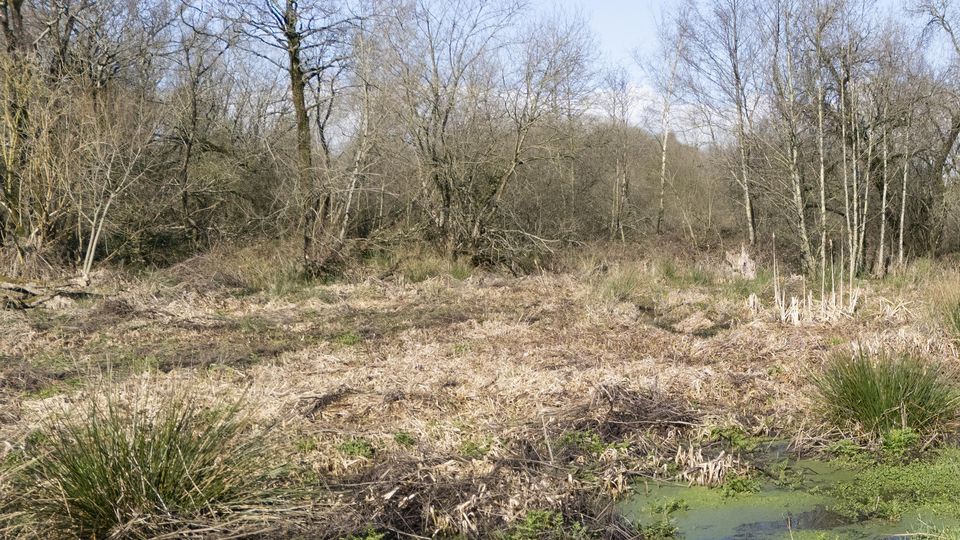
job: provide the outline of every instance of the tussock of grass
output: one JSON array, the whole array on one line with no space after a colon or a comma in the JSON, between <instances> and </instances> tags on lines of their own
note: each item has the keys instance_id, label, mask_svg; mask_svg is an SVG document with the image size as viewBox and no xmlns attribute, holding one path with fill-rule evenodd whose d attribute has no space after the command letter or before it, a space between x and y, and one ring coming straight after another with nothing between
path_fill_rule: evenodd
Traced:
<instances>
[{"instance_id":1,"label":"tussock of grass","mask_svg":"<svg viewBox=\"0 0 960 540\"><path fill-rule=\"evenodd\" d=\"M157 280L159 284L174 284L206 292L219 289L232 289L240 295L263 293L277 298L299 293L317 283L303 271L301 254L292 243L259 243L233 249L221 247L193 257L169 268L156 272L150 279Z\"/></svg>"},{"instance_id":2,"label":"tussock of grass","mask_svg":"<svg viewBox=\"0 0 960 540\"><path fill-rule=\"evenodd\" d=\"M713 287L724 282L723 276L712 265L701 262L695 262L670 259L662 259L656 263L657 274L660 280L671 287L682 289L697 287Z\"/></svg>"},{"instance_id":3,"label":"tussock of grass","mask_svg":"<svg viewBox=\"0 0 960 540\"><path fill-rule=\"evenodd\" d=\"M954 268L948 268L940 266L937 271L927 274L926 280L916 286L919 298L929 307L927 313L931 324L942 327L949 338L960 340L960 272Z\"/></svg>"},{"instance_id":4,"label":"tussock of grass","mask_svg":"<svg viewBox=\"0 0 960 540\"><path fill-rule=\"evenodd\" d=\"M643 278L639 269L634 266L619 266L612 269L595 284L595 293L602 301L615 303L630 301L643 283Z\"/></svg>"},{"instance_id":5,"label":"tussock of grass","mask_svg":"<svg viewBox=\"0 0 960 540\"><path fill-rule=\"evenodd\" d=\"M197 523L217 522L222 517L265 502L263 444L237 404L207 411L185 395L168 398L151 408L147 403L125 404L115 395L89 405L79 414L50 420L38 433L34 447L29 450L30 464L22 469L19 480L26 488L21 506L27 519L51 534L101 538L110 536L141 537L182 529Z\"/></svg>"},{"instance_id":6,"label":"tussock of grass","mask_svg":"<svg viewBox=\"0 0 960 540\"><path fill-rule=\"evenodd\" d=\"M865 431L878 435L894 430L912 429L921 432L938 431L955 420L958 406L958 394L946 379L942 370L908 354L889 355L884 353L874 358L861 354L836 356L816 382L824 401L834 419L840 423L853 422Z\"/></svg>"},{"instance_id":7,"label":"tussock of grass","mask_svg":"<svg viewBox=\"0 0 960 540\"><path fill-rule=\"evenodd\" d=\"M449 260L449 258L436 255L424 255L402 261L399 266L400 274L408 281L412 283L419 283L438 276L448 275L457 280L465 280L472 275L474 269L466 259Z\"/></svg>"},{"instance_id":8,"label":"tussock of grass","mask_svg":"<svg viewBox=\"0 0 960 540\"><path fill-rule=\"evenodd\" d=\"M898 291L905 291L931 281L933 276L936 276L942 272L942 268L933 260L926 258L921 258L913 261L908 264L903 268L899 268L889 274L884 278L884 282L892 286Z\"/></svg>"}]
</instances>

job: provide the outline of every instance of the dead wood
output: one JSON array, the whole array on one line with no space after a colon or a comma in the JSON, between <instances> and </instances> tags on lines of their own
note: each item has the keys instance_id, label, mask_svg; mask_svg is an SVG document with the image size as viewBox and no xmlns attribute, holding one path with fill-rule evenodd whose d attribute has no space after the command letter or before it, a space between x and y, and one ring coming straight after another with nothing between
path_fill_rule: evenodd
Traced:
<instances>
[{"instance_id":1,"label":"dead wood","mask_svg":"<svg viewBox=\"0 0 960 540\"><path fill-rule=\"evenodd\" d=\"M38 307L57 297L76 299L99 295L88 290L90 283L89 278L80 276L64 280L48 282L40 282L20 281L0 276L0 304L7 309L28 309Z\"/></svg>"}]
</instances>

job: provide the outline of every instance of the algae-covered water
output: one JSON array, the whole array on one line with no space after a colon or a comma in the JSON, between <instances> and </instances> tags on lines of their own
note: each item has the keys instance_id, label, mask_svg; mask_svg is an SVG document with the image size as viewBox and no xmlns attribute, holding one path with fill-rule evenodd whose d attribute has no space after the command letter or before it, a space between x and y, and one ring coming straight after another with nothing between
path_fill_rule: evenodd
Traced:
<instances>
[{"instance_id":1,"label":"algae-covered water","mask_svg":"<svg viewBox=\"0 0 960 540\"><path fill-rule=\"evenodd\" d=\"M634 497L620 507L625 517L648 532L673 528L677 536L690 540L785 538L797 539L812 538L913 538L918 533L934 533L943 538L943 531L960 526L960 519L952 500L947 503L906 505L896 518L861 518L849 510L852 503L863 498L858 504L871 505L864 495L876 481L877 470L867 471L851 465L812 460L799 460L780 467L781 482L770 479L756 483L754 492L734 493L724 489L682 485L666 482L648 483L638 486ZM910 469L883 470L881 475L892 474L891 485L901 481ZM898 504L896 491L888 491L894 500L883 504ZM883 493L886 486L879 486L877 493ZM912 498L913 494L904 494L903 499ZM941 478L946 483L953 478Z\"/></svg>"}]
</instances>

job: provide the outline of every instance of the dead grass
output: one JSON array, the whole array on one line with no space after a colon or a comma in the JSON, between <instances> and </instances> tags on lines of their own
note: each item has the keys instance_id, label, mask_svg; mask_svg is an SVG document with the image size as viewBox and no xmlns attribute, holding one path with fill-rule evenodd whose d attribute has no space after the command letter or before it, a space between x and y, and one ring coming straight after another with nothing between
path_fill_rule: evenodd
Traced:
<instances>
[{"instance_id":1,"label":"dead grass","mask_svg":"<svg viewBox=\"0 0 960 540\"><path fill-rule=\"evenodd\" d=\"M928 332L930 320L919 307L940 283L927 276L903 291L880 283L867 292L857 315L828 323L780 324L770 299L758 310L747 305L747 293L767 290L722 275L707 262L692 270L679 261L669 275L657 261L631 260L621 251L581 257L567 272L516 278L481 272L455 276L447 263L428 264L421 281L393 262L368 262L368 271L351 270L344 279L329 283L297 282L280 295L266 263L249 263L265 273L245 269L231 286L220 261L196 261L141 280L129 280L107 299L52 312L14 313L0 320L0 355L15 359L17 385L0 388L0 397L14 414L0 417L0 437L14 453L55 402L71 407L101 380L95 374L113 370L120 385L142 380L157 393L187 382L213 398L245 392L261 422L275 423L278 434L272 453L297 466L291 482L303 489L303 513L270 524L271 535L285 527L306 536L336 538L373 530L406 534L487 537L537 512L554 512L596 534L627 538L637 533L620 521L609 501L625 496L639 476L686 474L707 482L740 462L718 462L721 449L705 442L709 426L737 424L748 431L782 438L810 432L819 420L812 410L810 377L830 351L862 347L912 348L935 358L957 359L953 343ZM79 382L68 388L49 383L51 360L66 349L71 354L63 375ZM630 276L605 296L602 283L625 267Z\"/></svg>"}]
</instances>

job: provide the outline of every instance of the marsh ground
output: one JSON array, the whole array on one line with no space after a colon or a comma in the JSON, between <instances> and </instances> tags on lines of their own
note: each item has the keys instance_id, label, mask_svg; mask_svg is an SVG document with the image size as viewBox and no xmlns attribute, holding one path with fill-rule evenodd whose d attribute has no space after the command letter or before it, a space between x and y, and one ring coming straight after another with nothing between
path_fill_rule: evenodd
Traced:
<instances>
[{"instance_id":1,"label":"marsh ground","mask_svg":"<svg viewBox=\"0 0 960 540\"><path fill-rule=\"evenodd\" d=\"M909 349L948 366L960 359L942 308L958 291L959 273L944 263L922 262L886 280L856 283L862 292L855 313L812 313L796 324L782 321L774 304L774 278L763 270L755 281L734 276L710 258L682 261L637 256L629 250L572 256L562 271L515 277L417 257L395 265L377 261L330 283L307 283L288 276L268 261L255 269L233 260L206 256L144 276L102 273L95 283L101 296L49 308L0 312L0 449L8 465L0 475L0 489L10 497L21 456L30 452L30 438L50 415L62 414L102 393L153 394L184 390L209 405L241 399L259 425L267 426L271 458L283 471L275 481L297 495L290 505L236 526L234 533L339 537L371 535L550 537L639 536L644 531L620 516L616 505L641 479L660 477L716 485L749 473L750 463L740 452L752 440L790 440L797 453L816 453L855 435L825 425L811 380L832 352L842 350ZM803 296L811 287L796 278L779 278L789 295ZM26 534L33 530L21 513L8 534Z\"/></svg>"}]
</instances>

